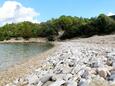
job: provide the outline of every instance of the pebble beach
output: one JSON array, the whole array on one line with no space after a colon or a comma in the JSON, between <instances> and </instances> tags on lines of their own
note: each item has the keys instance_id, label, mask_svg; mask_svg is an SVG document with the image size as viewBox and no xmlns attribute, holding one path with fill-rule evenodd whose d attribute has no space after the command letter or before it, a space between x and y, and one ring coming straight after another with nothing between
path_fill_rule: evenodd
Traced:
<instances>
[{"instance_id":1,"label":"pebble beach","mask_svg":"<svg viewBox=\"0 0 115 86\"><path fill-rule=\"evenodd\" d=\"M39 67L36 63L36 67L30 72L25 74L20 77L16 76L14 80L13 78L12 81L8 83L3 85L4 86L115 86L115 46L114 41L115 35L111 35L107 36L101 36L99 37L97 36L89 38L81 39L77 39L69 40L62 42L56 42L55 44L59 46L53 48L56 48L51 51L42 61ZM36 62L40 60L39 59L35 59L37 60L33 60L33 62L38 63ZM41 57L43 55L42 53Z\"/></svg>"}]
</instances>

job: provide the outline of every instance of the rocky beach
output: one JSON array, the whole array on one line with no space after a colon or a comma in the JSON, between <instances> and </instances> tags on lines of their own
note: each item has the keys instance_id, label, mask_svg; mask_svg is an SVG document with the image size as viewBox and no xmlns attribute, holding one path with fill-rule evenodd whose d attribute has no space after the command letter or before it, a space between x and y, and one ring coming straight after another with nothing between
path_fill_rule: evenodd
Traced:
<instances>
[{"instance_id":1,"label":"rocky beach","mask_svg":"<svg viewBox=\"0 0 115 86\"><path fill-rule=\"evenodd\" d=\"M40 66L32 71L33 72L23 75L25 76L19 77L18 77L10 83L9 83L3 86L115 86L115 52L114 41L115 35L110 35L108 36L99 36L101 37L96 36L94 37L82 39L77 39L69 40L62 42L57 42L58 46L52 53L52 54L47 56L46 60L43 60Z\"/></svg>"},{"instance_id":2,"label":"rocky beach","mask_svg":"<svg viewBox=\"0 0 115 86\"><path fill-rule=\"evenodd\" d=\"M115 86L115 4L115 0L94 0L96 1L91 0L87 1L77 0L43 0L0 0L0 86Z\"/></svg>"}]
</instances>

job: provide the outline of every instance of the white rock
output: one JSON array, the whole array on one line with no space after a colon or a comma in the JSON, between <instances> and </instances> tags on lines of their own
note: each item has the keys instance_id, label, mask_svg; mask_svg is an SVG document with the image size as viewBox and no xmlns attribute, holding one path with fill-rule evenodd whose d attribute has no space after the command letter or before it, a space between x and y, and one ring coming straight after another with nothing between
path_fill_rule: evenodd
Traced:
<instances>
[{"instance_id":1,"label":"white rock","mask_svg":"<svg viewBox=\"0 0 115 86\"><path fill-rule=\"evenodd\" d=\"M112 64L112 68L113 66L115 69L115 62L113 62Z\"/></svg>"},{"instance_id":2,"label":"white rock","mask_svg":"<svg viewBox=\"0 0 115 86\"><path fill-rule=\"evenodd\" d=\"M87 79L89 75L89 71L86 69L85 69L81 77Z\"/></svg>"},{"instance_id":3,"label":"white rock","mask_svg":"<svg viewBox=\"0 0 115 86\"><path fill-rule=\"evenodd\" d=\"M91 73L89 74L93 74L96 75L97 74L96 70L98 70L96 68L92 68L89 72Z\"/></svg>"},{"instance_id":4,"label":"white rock","mask_svg":"<svg viewBox=\"0 0 115 86\"><path fill-rule=\"evenodd\" d=\"M78 86L88 86L88 83L86 79L81 79L79 83L78 82Z\"/></svg>"},{"instance_id":5,"label":"white rock","mask_svg":"<svg viewBox=\"0 0 115 86\"><path fill-rule=\"evenodd\" d=\"M106 80L99 76L95 76L97 77L93 77L89 83L89 85L87 86L109 86L108 82Z\"/></svg>"},{"instance_id":6,"label":"white rock","mask_svg":"<svg viewBox=\"0 0 115 86\"><path fill-rule=\"evenodd\" d=\"M40 80L37 85L38 86L42 86L43 84Z\"/></svg>"},{"instance_id":7,"label":"white rock","mask_svg":"<svg viewBox=\"0 0 115 86\"><path fill-rule=\"evenodd\" d=\"M68 81L67 84L67 86L77 86L77 82L73 81Z\"/></svg>"},{"instance_id":8,"label":"white rock","mask_svg":"<svg viewBox=\"0 0 115 86\"><path fill-rule=\"evenodd\" d=\"M58 80L56 81L50 85L48 86L60 86L66 82L63 80Z\"/></svg>"},{"instance_id":9,"label":"white rock","mask_svg":"<svg viewBox=\"0 0 115 86\"><path fill-rule=\"evenodd\" d=\"M19 79L15 79L17 80L13 81L14 84L18 84L19 83Z\"/></svg>"},{"instance_id":10,"label":"white rock","mask_svg":"<svg viewBox=\"0 0 115 86\"><path fill-rule=\"evenodd\" d=\"M72 68L68 66L63 66L63 68L62 72L65 73L70 73Z\"/></svg>"},{"instance_id":11,"label":"white rock","mask_svg":"<svg viewBox=\"0 0 115 86\"><path fill-rule=\"evenodd\" d=\"M27 77L28 82L30 85L34 84L34 85L38 84L39 80L39 77L38 79L37 75L34 74L33 76L33 74Z\"/></svg>"},{"instance_id":12,"label":"white rock","mask_svg":"<svg viewBox=\"0 0 115 86\"><path fill-rule=\"evenodd\" d=\"M62 74L57 74L52 76L52 80L55 81L59 79L63 79L63 78Z\"/></svg>"},{"instance_id":13,"label":"white rock","mask_svg":"<svg viewBox=\"0 0 115 86\"><path fill-rule=\"evenodd\" d=\"M52 76L53 75L48 74L50 75L46 75L40 78L40 81L43 83L47 82Z\"/></svg>"},{"instance_id":14,"label":"white rock","mask_svg":"<svg viewBox=\"0 0 115 86\"><path fill-rule=\"evenodd\" d=\"M103 65L102 62L97 60L98 61L93 62L91 65L92 68L97 68L102 66Z\"/></svg>"},{"instance_id":15,"label":"white rock","mask_svg":"<svg viewBox=\"0 0 115 86\"><path fill-rule=\"evenodd\" d=\"M72 74L56 74L52 76L52 80L54 81L59 80L65 80L66 81L72 77Z\"/></svg>"},{"instance_id":16,"label":"white rock","mask_svg":"<svg viewBox=\"0 0 115 86\"><path fill-rule=\"evenodd\" d=\"M4 86L17 86L11 83L8 84Z\"/></svg>"},{"instance_id":17,"label":"white rock","mask_svg":"<svg viewBox=\"0 0 115 86\"><path fill-rule=\"evenodd\" d=\"M109 81L109 86L115 86L115 81L111 81L110 83Z\"/></svg>"}]
</instances>

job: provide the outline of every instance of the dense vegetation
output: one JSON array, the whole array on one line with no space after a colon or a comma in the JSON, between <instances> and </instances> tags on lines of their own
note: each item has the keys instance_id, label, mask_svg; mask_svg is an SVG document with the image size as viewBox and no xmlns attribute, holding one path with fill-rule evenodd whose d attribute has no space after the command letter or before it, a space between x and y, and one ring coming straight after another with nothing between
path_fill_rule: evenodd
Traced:
<instances>
[{"instance_id":1,"label":"dense vegetation","mask_svg":"<svg viewBox=\"0 0 115 86\"><path fill-rule=\"evenodd\" d=\"M113 34L115 31L115 17L113 16L109 17L103 14L101 14L97 17L91 18L90 19L86 18L78 17L64 16L64 15L56 19L52 19L47 21L48 22L43 22L39 24L35 23L27 22L27 21L19 23L17 23L7 24L1 27L0 28L0 40L7 40L11 38L15 38L22 37L26 39L33 37L35 38L38 37L44 37L51 41L54 40L61 40L68 39L76 37L89 37L93 35L98 35Z\"/></svg>"}]
</instances>

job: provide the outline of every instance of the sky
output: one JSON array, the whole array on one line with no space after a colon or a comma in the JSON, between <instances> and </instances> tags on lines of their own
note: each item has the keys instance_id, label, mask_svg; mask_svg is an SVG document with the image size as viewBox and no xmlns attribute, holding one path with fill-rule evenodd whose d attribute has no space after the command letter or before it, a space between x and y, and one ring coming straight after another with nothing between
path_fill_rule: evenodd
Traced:
<instances>
[{"instance_id":1,"label":"sky","mask_svg":"<svg viewBox=\"0 0 115 86\"><path fill-rule=\"evenodd\" d=\"M3 25L7 23L26 21L37 22L37 23L46 21L52 18L57 18L62 15L66 15L82 17L86 17L88 18L97 16L102 13L109 15L111 15L115 14L115 0L0 0L0 25Z\"/></svg>"}]
</instances>

